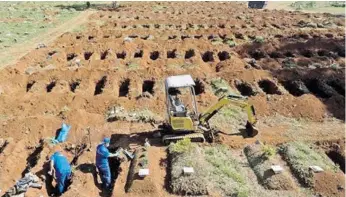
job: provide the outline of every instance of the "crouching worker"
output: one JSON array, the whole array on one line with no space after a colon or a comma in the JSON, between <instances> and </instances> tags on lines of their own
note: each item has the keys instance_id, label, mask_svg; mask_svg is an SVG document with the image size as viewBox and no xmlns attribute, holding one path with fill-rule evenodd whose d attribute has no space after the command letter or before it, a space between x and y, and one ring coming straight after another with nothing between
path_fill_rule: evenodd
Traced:
<instances>
[{"instance_id":1,"label":"crouching worker","mask_svg":"<svg viewBox=\"0 0 346 197\"><path fill-rule=\"evenodd\" d=\"M52 177L54 175L55 180L56 178L56 189L57 195L60 195L66 191L68 186L71 181L71 167L67 159L60 151L56 151L50 158L50 169L49 173Z\"/></svg>"},{"instance_id":2,"label":"crouching worker","mask_svg":"<svg viewBox=\"0 0 346 197\"><path fill-rule=\"evenodd\" d=\"M104 138L102 142L102 143L97 146L96 157L96 166L99 172L102 183L103 188L106 189L112 189L110 188L111 182L111 173L109 164L108 159L108 157L116 157L119 155L117 154L110 153L107 147L109 147L110 139L111 138Z\"/></svg>"}]
</instances>

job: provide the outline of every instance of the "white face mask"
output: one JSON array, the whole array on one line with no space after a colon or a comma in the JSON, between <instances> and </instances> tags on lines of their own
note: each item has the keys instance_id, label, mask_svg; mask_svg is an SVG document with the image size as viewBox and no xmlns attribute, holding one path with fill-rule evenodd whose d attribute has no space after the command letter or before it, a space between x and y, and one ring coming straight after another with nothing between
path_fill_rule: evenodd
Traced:
<instances>
[{"instance_id":1,"label":"white face mask","mask_svg":"<svg viewBox=\"0 0 346 197\"><path fill-rule=\"evenodd\" d=\"M105 146L108 147L109 147L109 143L105 143Z\"/></svg>"}]
</instances>

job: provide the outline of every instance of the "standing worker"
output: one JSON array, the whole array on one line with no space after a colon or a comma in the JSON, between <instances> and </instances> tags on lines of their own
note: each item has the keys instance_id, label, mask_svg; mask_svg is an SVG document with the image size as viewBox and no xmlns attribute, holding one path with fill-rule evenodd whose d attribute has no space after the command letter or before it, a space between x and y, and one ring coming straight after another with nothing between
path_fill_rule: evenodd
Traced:
<instances>
[{"instance_id":1,"label":"standing worker","mask_svg":"<svg viewBox=\"0 0 346 197\"><path fill-rule=\"evenodd\" d=\"M101 177L102 185L105 189L110 189L111 181L111 173L108 161L108 157L115 157L119 155L117 154L110 153L107 147L109 147L110 142L110 138L104 138L102 142L102 143L97 146L96 157L96 167L97 167Z\"/></svg>"},{"instance_id":2,"label":"standing worker","mask_svg":"<svg viewBox=\"0 0 346 197\"><path fill-rule=\"evenodd\" d=\"M60 195L67 190L67 187L71 180L71 167L67 159L61 152L62 151L56 151L50 158L50 169L49 173L52 177L53 175L53 169L55 172L55 177L57 184L56 186L57 194Z\"/></svg>"}]
</instances>

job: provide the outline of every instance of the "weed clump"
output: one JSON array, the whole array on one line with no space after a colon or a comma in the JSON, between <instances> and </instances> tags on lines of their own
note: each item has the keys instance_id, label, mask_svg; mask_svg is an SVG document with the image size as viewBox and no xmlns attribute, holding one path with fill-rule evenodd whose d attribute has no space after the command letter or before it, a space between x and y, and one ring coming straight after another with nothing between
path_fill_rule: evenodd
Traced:
<instances>
[{"instance_id":1,"label":"weed clump","mask_svg":"<svg viewBox=\"0 0 346 197\"><path fill-rule=\"evenodd\" d=\"M263 157L266 159L270 159L271 158L276 154L276 150L275 147L269 145L263 144L261 150L262 148L263 153Z\"/></svg>"},{"instance_id":2,"label":"weed clump","mask_svg":"<svg viewBox=\"0 0 346 197\"><path fill-rule=\"evenodd\" d=\"M184 139L177 141L179 142L173 143L170 145L170 151L174 153L181 153L189 151L192 147L191 140L188 138L184 138Z\"/></svg>"},{"instance_id":3,"label":"weed clump","mask_svg":"<svg viewBox=\"0 0 346 197\"><path fill-rule=\"evenodd\" d=\"M255 43L264 43L265 39L261 36L256 36L254 40Z\"/></svg>"},{"instance_id":4,"label":"weed clump","mask_svg":"<svg viewBox=\"0 0 346 197\"><path fill-rule=\"evenodd\" d=\"M216 78L211 80L211 85L213 93L217 96L221 96L232 92L230 87L226 81L221 78Z\"/></svg>"}]
</instances>

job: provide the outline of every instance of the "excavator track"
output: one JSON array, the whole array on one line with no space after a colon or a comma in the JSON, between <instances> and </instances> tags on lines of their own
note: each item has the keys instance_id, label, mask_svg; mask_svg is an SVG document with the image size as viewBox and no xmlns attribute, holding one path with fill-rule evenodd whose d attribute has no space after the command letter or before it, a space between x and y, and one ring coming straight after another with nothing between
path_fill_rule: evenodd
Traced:
<instances>
[{"instance_id":1,"label":"excavator track","mask_svg":"<svg viewBox=\"0 0 346 197\"><path fill-rule=\"evenodd\" d=\"M191 139L191 141L198 142L205 142L205 138L203 134L201 133L190 133L192 134L176 135L164 135L162 139L163 143L165 144L169 144L171 142L175 142L182 139L187 138Z\"/></svg>"}]
</instances>

